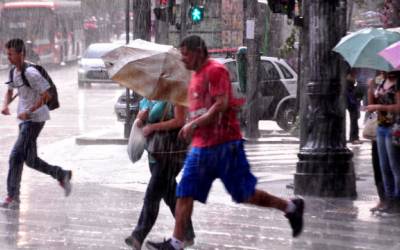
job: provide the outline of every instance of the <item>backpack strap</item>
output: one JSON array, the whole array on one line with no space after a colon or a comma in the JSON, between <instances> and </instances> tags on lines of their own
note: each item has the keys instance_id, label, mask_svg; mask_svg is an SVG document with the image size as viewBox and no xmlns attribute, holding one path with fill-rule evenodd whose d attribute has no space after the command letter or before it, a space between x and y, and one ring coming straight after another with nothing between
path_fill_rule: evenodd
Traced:
<instances>
[{"instance_id":1,"label":"backpack strap","mask_svg":"<svg viewBox=\"0 0 400 250\"><path fill-rule=\"evenodd\" d=\"M7 83L6 84L12 83L13 81L13 79L15 67L14 65L10 70L9 73L9 79Z\"/></svg>"},{"instance_id":2,"label":"backpack strap","mask_svg":"<svg viewBox=\"0 0 400 250\"><path fill-rule=\"evenodd\" d=\"M31 88L31 86L27 78L26 77L25 72L27 68L27 67L32 66L34 65L24 62L22 66L21 73L21 77L24 84L25 85Z\"/></svg>"}]
</instances>

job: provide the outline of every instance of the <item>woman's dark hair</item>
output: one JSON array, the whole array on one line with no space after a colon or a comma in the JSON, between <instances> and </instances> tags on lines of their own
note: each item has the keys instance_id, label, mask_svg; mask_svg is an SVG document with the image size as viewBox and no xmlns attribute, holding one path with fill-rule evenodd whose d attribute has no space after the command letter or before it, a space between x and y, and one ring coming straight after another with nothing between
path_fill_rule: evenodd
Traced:
<instances>
[{"instance_id":1,"label":"woman's dark hair","mask_svg":"<svg viewBox=\"0 0 400 250\"><path fill-rule=\"evenodd\" d=\"M191 51L195 51L199 49L201 50L206 57L208 57L208 50L206 45L204 41L200 36L195 35L191 35L186 37L181 41L181 42L179 46L180 48L184 47Z\"/></svg>"},{"instance_id":2,"label":"woman's dark hair","mask_svg":"<svg viewBox=\"0 0 400 250\"><path fill-rule=\"evenodd\" d=\"M26 53L25 49L25 45L23 40L18 38L16 38L8 41L5 46L8 49L14 48L17 53L21 53L25 54Z\"/></svg>"},{"instance_id":3,"label":"woman's dark hair","mask_svg":"<svg viewBox=\"0 0 400 250\"><path fill-rule=\"evenodd\" d=\"M395 78L399 78L400 74L399 75L400 72L398 71L390 71L392 72L388 72L387 75L389 78L393 78L391 77Z\"/></svg>"}]
</instances>

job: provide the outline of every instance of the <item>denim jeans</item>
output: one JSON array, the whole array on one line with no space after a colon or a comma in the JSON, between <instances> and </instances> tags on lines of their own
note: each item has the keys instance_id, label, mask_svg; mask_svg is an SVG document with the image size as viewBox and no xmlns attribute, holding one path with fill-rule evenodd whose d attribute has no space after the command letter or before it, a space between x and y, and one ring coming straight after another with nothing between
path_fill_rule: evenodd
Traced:
<instances>
[{"instance_id":1,"label":"denim jeans","mask_svg":"<svg viewBox=\"0 0 400 250\"><path fill-rule=\"evenodd\" d=\"M11 152L9 159L9 168L7 180L7 188L8 196L15 199L19 199L21 179L24 161L29 168L30 167L43 173L50 175L57 180L61 180L64 176L65 172L59 167L50 165L37 156L37 139L41 131L44 126L45 122L35 122L27 121L29 122L24 122L19 125L19 132L17 140Z\"/></svg>"},{"instance_id":2,"label":"denim jeans","mask_svg":"<svg viewBox=\"0 0 400 250\"><path fill-rule=\"evenodd\" d=\"M372 156L372 163L374 175L375 184L377 189L377 191L380 201L381 201L385 200L385 196L384 187L381 169L380 167L379 160L377 144L376 140L372 140L372 146L371 150Z\"/></svg>"},{"instance_id":3,"label":"denim jeans","mask_svg":"<svg viewBox=\"0 0 400 250\"><path fill-rule=\"evenodd\" d=\"M183 166L184 155L178 155L172 154L165 157L159 157L156 161L149 155L149 165L151 176L145 194L144 201L138 222L132 233L132 235L142 244L155 223L158 215L161 199L163 199L174 217L177 197L176 199L176 185L177 187L176 177ZM191 220L185 233L185 240L191 240L195 237Z\"/></svg>"},{"instance_id":4,"label":"denim jeans","mask_svg":"<svg viewBox=\"0 0 400 250\"><path fill-rule=\"evenodd\" d=\"M382 174L384 185L384 190L386 199L391 200L395 199L396 200L400 200L400 148L393 146L392 141L392 128L390 127L378 126L377 131L377 143L379 159L379 162Z\"/></svg>"}]
</instances>

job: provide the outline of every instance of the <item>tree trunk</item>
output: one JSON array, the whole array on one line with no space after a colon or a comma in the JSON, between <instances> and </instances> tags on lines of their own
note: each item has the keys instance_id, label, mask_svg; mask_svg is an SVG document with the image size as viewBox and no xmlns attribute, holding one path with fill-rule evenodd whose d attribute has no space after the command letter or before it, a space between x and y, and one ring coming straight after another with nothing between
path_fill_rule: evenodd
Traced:
<instances>
[{"instance_id":1,"label":"tree trunk","mask_svg":"<svg viewBox=\"0 0 400 250\"><path fill-rule=\"evenodd\" d=\"M300 109L301 137L299 159L295 176L295 194L335 197L356 197L354 166L352 162L352 152L346 147L345 132L345 112L341 82L342 65L339 55L332 52L332 49L346 32L346 0L309 0L303 1L304 25L301 35L302 42L301 59L302 70L301 83Z\"/></svg>"},{"instance_id":2,"label":"tree trunk","mask_svg":"<svg viewBox=\"0 0 400 250\"><path fill-rule=\"evenodd\" d=\"M282 30L284 26L285 16L280 14L274 14L271 12L269 16L269 22L268 46L267 55L270 56L275 57L279 57L280 48L284 41L284 36Z\"/></svg>"},{"instance_id":3,"label":"tree trunk","mask_svg":"<svg viewBox=\"0 0 400 250\"><path fill-rule=\"evenodd\" d=\"M134 12L133 21L133 34L135 39L139 38L145 40L150 41L151 37L151 1L149 0L134 0L133 7Z\"/></svg>"},{"instance_id":4,"label":"tree trunk","mask_svg":"<svg viewBox=\"0 0 400 250\"><path fill-rule=\"evenodd\" d=\"M166 11L166 19L165 21L161 20L156 20L155 23L155 31L156 29L155 37L155 41L156 43L165 44L169 44L169 21L171 17L170 18L169 13L170 12ZM157 0L156 8L157 7L159 7L159 4ZM163 6L166 8L168 7Z\"/></svg>"},{"instance_id":5,"label":"tree trunk","mask_svg":"<svg viewBox=\"0 0 400 250\"><path fill-rule=\"evenodd\" d=\"M354 0L347 0L347 8L348 6L347 11L347 30L350 30L352 22L352 19L354 7Z\"/></svg>"},{"instance_id":6,"label":"tree trunk","mask_svg":"<svg viewBox=\"0 0 400 250\"><path fill-rule=\"evenodd\" d=\"M179 36L181 42L187 35L187 15L188 1L190 0L181 0L181 15L180 19L181 21L180 25L181 25L180 29L180 33Z\"/></svg>"}]
</instances>

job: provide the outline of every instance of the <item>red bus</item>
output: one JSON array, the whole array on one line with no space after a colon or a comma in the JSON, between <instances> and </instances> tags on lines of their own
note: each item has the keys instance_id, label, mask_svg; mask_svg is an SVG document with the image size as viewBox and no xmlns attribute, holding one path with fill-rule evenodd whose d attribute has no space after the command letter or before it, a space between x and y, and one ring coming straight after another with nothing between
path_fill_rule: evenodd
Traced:
<instances>
[{"instance_id":1,"label":"red bus","mask_svg":"<svg viewBox=\"0 0 400 250\"><path fill-rule=\"evenodd\" d=\"M80 1L56 1L30 1L8 2L4 3L1 9L0 20L0 50L4 50L4 43L12 38L20 38L26 41L31 41L34 51L39 55L41 64L55 63L58 64L77 59L81 56L84 47L84 40L82 14ZM8 61L3 51L1 54L0 66L8 65Z\"/></svg>"}]
</instances>

